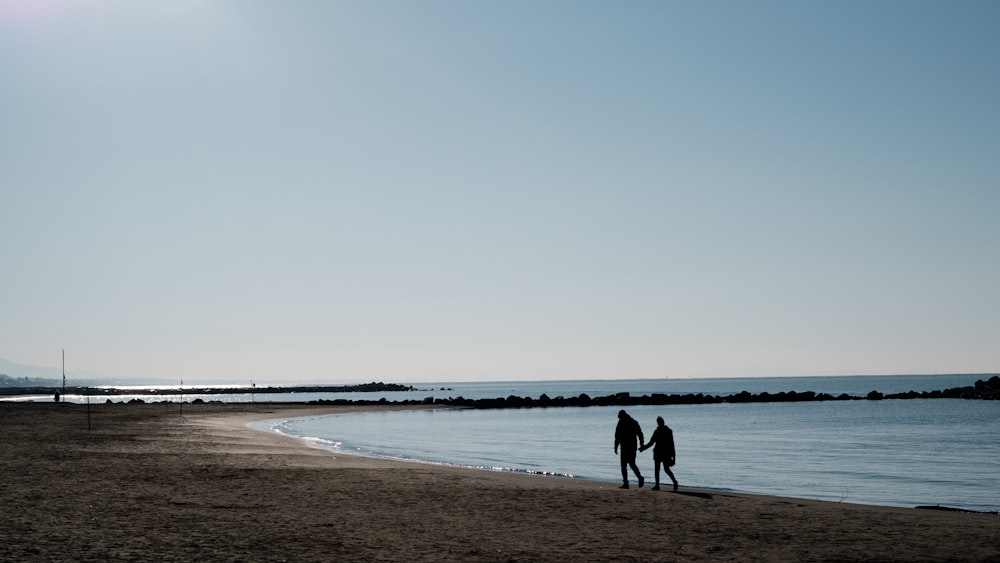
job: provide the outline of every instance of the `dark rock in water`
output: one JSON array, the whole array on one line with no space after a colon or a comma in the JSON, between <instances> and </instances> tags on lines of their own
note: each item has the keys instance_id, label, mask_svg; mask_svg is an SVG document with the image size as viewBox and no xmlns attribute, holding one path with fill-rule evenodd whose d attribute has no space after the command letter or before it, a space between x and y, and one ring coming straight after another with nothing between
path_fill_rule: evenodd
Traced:
<instances>
[{"instance_id":1,"label":"dark rock in water","mask_svg":"<svg viewBox=\"0 0 1000 563\"><path fill-rule=\"evenodd\" d=\"M1000 377L994 376L986 381L981 380L977 381L974 387L975 398L988 399L1000 399Z\"/></svg>"},{"instance_id":2,"label":"dark rock in water","mask_svg":"<svg viewBox=\"0 0 1000 563\"><path fill-rule=\"evenodd\" d=\"M640 396L633 396L627 392L592 398L584 393L576 397L560 397L551 398L547 395L541 395L537 401L529 397L510 396L505 398L471 400L462 398L435 401L435 404L485 409L496 408L527 408L539 406L551 407L568 406L622 406L645 405L682 405L728 403L829 401L834 400L869 400L933 398L1000 399L1000 377L994 376L987 382L978 381L975 386L919 393L914 391L888 395L875 390L862 397L843 393L835 397L828 393L787 391L776 393L763 392L756 394L745 391L729 396L706 395L701 393L684 395L656 393Z\"/></svg>"}]
</instances>

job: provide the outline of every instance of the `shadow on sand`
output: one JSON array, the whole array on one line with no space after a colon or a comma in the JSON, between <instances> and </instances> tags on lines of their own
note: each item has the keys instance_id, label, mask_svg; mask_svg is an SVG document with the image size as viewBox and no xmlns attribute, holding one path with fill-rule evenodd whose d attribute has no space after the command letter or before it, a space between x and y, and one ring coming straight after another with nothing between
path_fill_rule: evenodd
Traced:
<instances>
[{"instance_id":1,"label":"shadow on sand","mask_svg":"<svg viewBox=\"0 0 1000 563\"><path fill-rule=\"evenodd\" d=\"M687 491L670 491L674 494L700 498L708 500L712 500L714 495L707 493Z\"/></svg>"}]
</instances>

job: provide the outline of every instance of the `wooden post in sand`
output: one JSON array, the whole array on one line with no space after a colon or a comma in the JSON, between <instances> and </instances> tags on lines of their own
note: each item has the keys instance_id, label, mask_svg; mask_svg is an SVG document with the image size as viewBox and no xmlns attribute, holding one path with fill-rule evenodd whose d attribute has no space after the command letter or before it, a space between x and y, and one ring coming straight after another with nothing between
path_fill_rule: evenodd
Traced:
<instances>
[{"instance_id":1,"label":"wooden post in sand","mask_svg":"<svg viewBox=\"0 0 1000 563\"><path fill-rule=\"evenodd\" d=\"M88 430L92 430L91 420L90 397L90 387L89 385L85 387L86 400L87 410Z\"/></svg>"}]
</instances>

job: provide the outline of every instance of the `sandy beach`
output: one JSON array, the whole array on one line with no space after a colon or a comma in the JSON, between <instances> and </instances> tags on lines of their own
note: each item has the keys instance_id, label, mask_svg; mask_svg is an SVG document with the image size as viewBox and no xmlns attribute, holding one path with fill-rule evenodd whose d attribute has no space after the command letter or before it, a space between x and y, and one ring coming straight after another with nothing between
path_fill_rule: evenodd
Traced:
<instances>
[{"instance_id":1,"label":"sandy beach","mask_svg":"<svg viewBox=\"0 0 1000 563\"><path fill-rule=\"evenodd\" d=\"M0 560L5 561L589 561L1000 561L1000 519L998 515L873 506L684 489L676 493L643 489L618 490L616 483L517 475L364 458L310 448L299 440L247 428L249 422L262 419L362 409L301 404L102 404L0 403L0 490L4 519L0 529Z\"/></svg>"}]
</instances>

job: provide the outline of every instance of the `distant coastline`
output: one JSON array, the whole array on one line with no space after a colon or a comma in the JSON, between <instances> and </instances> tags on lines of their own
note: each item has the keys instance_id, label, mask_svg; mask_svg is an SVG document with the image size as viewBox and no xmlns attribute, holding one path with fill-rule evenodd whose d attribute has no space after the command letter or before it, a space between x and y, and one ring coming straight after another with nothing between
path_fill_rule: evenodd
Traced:
<instances>
[{"instance_id":1,"label":"distant coastline","mask_svg":"<svg viewBox=\"0 0 1000 563\"><path fill-rule=\"evenodd\" d=\"M57 392L71 394L95 396L130 394L149 395L175 395L182 394L189 395L212 394L258 394L320 392L342 393L349 392L381 392L416 391L415 387L391 383L374 382L365 384L328 386L317 385L287 386L191 387L177 387L153 386L146 388L127 387L129 388L82 386L77 385L64 387L52 386L0 387L0 395L6 396L19 395L51 395Z\"/></svg>"},{"instance_id":2,"label":"distant coastline","mask_svg":"<svg viewBox=\"0 0 1000 563\"><path fill-rule=\"evenodd\" d=\"M752 403L928 399L1000 400L1000 376L994 375L988 379L978 380L972 385L929 391L910 391L886 394L875 389L863 395L789 391L751 393L747 391L724 395L700 393L675 394L657 393L635 395L625 392L593 397L585 393L573 396L550 396L543 393L537 397L510 395L503 397L487 398L441 397L427 396L420 399L389 400L385 398L376 400L347 398L286 401L323 405L431 405L466 408L489 409L573 406L577 407L598 406L677 405L729 403ZM106 402L113 402L110 397L126 394L133 395L170 396L161 402L173 402L178 395L248 394L344 393L415 392L422 391L412 386L389 383L374 382L365 384L332 386L321 385L250 387L152 387L144 389L129 388L68 386L64 390L60 387L0 387L0 396L37 395L53 395L60 392L98 398L107 396ZM195 398L192 403L213 402ZM134 398L128 402L147 402L142 399Z\"/></svg>"}]
</instances>

